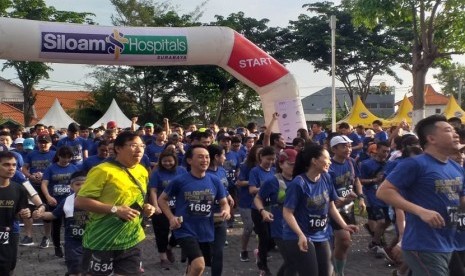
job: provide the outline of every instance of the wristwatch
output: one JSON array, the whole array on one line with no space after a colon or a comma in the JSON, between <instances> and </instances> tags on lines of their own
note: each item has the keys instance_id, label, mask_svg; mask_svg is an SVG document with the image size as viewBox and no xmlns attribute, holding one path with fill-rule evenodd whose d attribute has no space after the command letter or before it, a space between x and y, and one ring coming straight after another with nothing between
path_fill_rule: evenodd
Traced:
<instances>
[{"instance_id":1,"label":"wristwatch","mask_svg":"<svg viewBox=\"0 0 465 276\"><path fill-rule=\"evenodd\" d=\"M111 209L110 208L110 212L113 214L117 214L116 213L118 209L118 207L114 205L113 205Z\"/></svg>"}]
</instances>

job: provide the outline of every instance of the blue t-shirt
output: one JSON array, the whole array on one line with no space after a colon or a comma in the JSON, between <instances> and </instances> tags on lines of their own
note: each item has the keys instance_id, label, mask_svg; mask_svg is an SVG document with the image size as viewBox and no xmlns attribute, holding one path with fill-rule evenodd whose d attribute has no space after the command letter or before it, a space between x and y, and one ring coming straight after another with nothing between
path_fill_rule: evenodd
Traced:
<instances>
[{"instance_id":1,"label":"blue t-shirt","mask_svg":"<svg viewBox=\"0 0 465 276\"><path fill-rule=\"evenodd\" d=\"M43 180L48 180L48 191L51 196L55 198L58 203L65 199L67 196L71 194L70 184L69 182L73 173L79 170L77 166L70 164L64 168L56 163L51 164L45 171L43 175Z\"/></svg>"},{"instance_id":2,"label":"blue t-shirt","mask_svg":"<svg viewBox=\"0 0 465 276\"><path fill-rule=\"evenodd\" d=\"M226 158L225 163L224 161L223 167L225 170L227 174L227 178L229 185L229 187L233 187L235 186L236 178L236 172L238 171L241 161L240 162L240 157L237 152L231 151L230 151L225 154Z\"/></svg>"},{"instance_id":3,"label":"blue t-shirt","mask_svg":"<svg viewBox=\"0 0 465 276\"><path fill-rule=\"evenodd\" d=\"M207 174L203 178L198 178L189 173L178 176L173 179L168 187L166 187L164 192L170 197L176 197L175 210L175 216L183 216L183 221L180 228L172 231L177 239L181 238L190 237L196 238L200 242L212 242L214 238L213 205L215 200L220 200L226 197L224 186L217 177Z\"/></svg>"},{"instance_id":4,"label":"blue t-shirt","mask_svg":"<svg viewBox=\"0 0 465 276\"><path fill-rule=\"evenodd\" d=\"M386 162L379 162L374 159L369 159L362 162L360 172L361 170L361 179L374 179L380 175L384 175L384 173ZM383 208L388 206L385 203L376 197L376 192L382 182L374 183L376 182L372 183L363 185L363 192L367 200L368 206L373 207L379 207Z\"/></svg>"},{"instance_id":5,"label":"blue t-shirt","mask_svg":"<svg viewBox=\"0 0 465 276\"><path fill-rule=\"evenodd\" d=\"M55 218L60 219L64 217L64 223L65 233L64 232L65 247L67 242L81 241L84 234L86 222L88 221L88 213L83 210L74 208L74 203L76 195L73 193L60 202L57 206L52 213ZM74 245L74 243L71 244Z\"/></svg>"},{"instance_id":6,"label":"blue t-shirt","mask_svg":"<svg viewBox=\"0 0 465 276\"><path fill-rule=\"evenodd\" d=\"M166 187L170 184L171 180L180 175L188 173L187 172L187 170L182 167L178 166L177 166L175 170L175 171L160 170L158 167L150 176L149 179L149 188L153 188L157 189L157 197L159 197ZM168 203L169 207L173 209L175 207L176 197L171 197Z\"/></svg>"},{"instance_id":7,"label":"blue t-shirt","mask_svg":"<svg viewBox=\"0 0 465 276\"><path fill-rule=\"evenodd\" d=\"M405 250L409 250L446 253L454 251L457 246L454 244L457 230L456 222L450 220L456 216L454 211L459 205L459 201L460 197L465 196L464 185L464 173L463 168L455 162L450 160L445 163L438 160L428 154L423 154L403 160L401 166L398 166L388 175L387 180L399 189L407 200L426 209L436 211L442 216L446 223L446 227L439 229L433 228L423 221L417 216L406 212L406 225L401 247Z\"/></svg>"},{"instance_id":8,"label":"blue t-shirt","mask_svg":"<svg viewBox=\"0 0 465 276\"><path fill-rule=\"evenodd\" d=\"M360 171L357 165L353 159L345 160L342 164L332 159L330 167L328 172L331 177L332 182L334 186L339 197L345 197L353 191L354 187L354 180L360 176Z\"/></svg>"},{"instance_id":9,"label":"blue t-shirt","mask_svg":"<svg viewBox=\"0 0 465 276\"><path fill-rule=\"evenodd\" d=\"M334 201L338 198L330 177L327 173L322 174L317 182L312 182L304 173L294 178L295 179L287 187L284 207L292 210L298 225L307 238L313 241L320 242L328 240L327 228L330 202ZM298 240L297 235L284 220L283 233L283 240Z\"/></svg>"},{"instance_id":10,"label":"blue t-shirt","mask_svg":"<svg viewBox=\"0 0 465 276\"><path fill-rule=\"evenodd\" d=\"M223 167L219 166L216 171L209 168L207 171L207 174L210 174L216 176L220 181L223 184L226 194L227 197L229 194L227 190L228 188L228 182L227 173L225 169ZM214 208L213 206L214 212L214 213L218 213L222 211L221 210L218 201L215 201Z\"/></svg>"},{"instance_id":11,"label":"blue t-shirt","mask_svg":"<svg viewBox=\"0 0 465 276\"><path fill-rule=\"evenodd\" d=\"M275 173L275 168L273 167L268 171L264 170L261 166L258 165L251 169L251 170L249 174L249 180L248 182L249 186L253 186L257 188L260 188L263 184L263 183L269 179L273 178ZM253 205L253 197L252 200L252 204L248 207L250 208L257 209L255 205L254 203Z\"/></svg>"},{"instance_id":12,"label":"blue t-shirt","mask_svg":"<svg viewBox=\"0 0 465 276\"><path fill-rule=\"evenodd\" d=\"M379 142L386 141L388 140L388 136L386 132L385 131L381 131L377 133L375 133L374 138L375 143Z\"/></svg>"},{"instance_id":13,"label":"blue t-shirt","mask_svg":"<svg viewBox=\"0 0 465 276\"><path fill-rule=\"evenodd\" d=\"M271 178L264 182L263 186L259 190L258 194L263 201L265 209L273 214L273 220L270 225L271 231L271 237L276 238L282 239L283 227L283 206L285 198L286 192L287 187L291 181L280 176L281 180L278 180L278 176L275 175L275 177ZM283 181L281 185L280 186L280 181Z\"/></svg>"},{"instance_id":14,"label":"blue t-shirt","mask_svg":"<svg viewBox=\"0 0 465 276\"><path fill-rule=\"evenodd\" d=\"M153 143L149 144L145 150L145 154L149 157L150 162L157 163L158 161L159 155L163 152L165 148L165 144L161 145L161 146L156 144L154 141Z\"/></svg>"},{"instance_id":15,"label":"blue t-shirt","mask_svg":"<svg viewBox=\"0 0 465 276\"><path fill-rule=\"evenodd\" d=\"M106 158L102 158L97 155L95 155L91 156L83 161L81 168L82 170L87 172L92 168L98 165L106 160Z\"/></svg>"},{"instance_id":16,"label":"blue t-shirt","mask_svg":"<svg viewBox=\"0 0 465 276\"><path fill-rule=\"evenodd\" d=\"M87 140L86 140L81 137L77 137L76 139L72 140L68 137L63 137L65 138L60 139L57 144L57 148L59 148L62 146L66 146L70 147L73 153L72 161L71 162L76 165L81 165L83 161L83 152L88 149L87 148L88 143Z\"/></svg>"},{"instance_id":17,"label":"blue t-shirt","mask_svg":"<svg viewBox=\"0 0 465 276\"><path fill-rule=\"evenodd\" d=\"M52 164L52 160L56 153L55 151L41 152L37 150L34 150L27 155L24 163L29 165L29 172L31 173L42 172L42 173Z\"/></svg>"},{"instance_id":18,"label":"blue t-shirt","mask_svg":"<svg viewBox=\"0 0 465 276\"><path fill-rule=\"evenodd\" d=\"M314 134L314 136L312 138L313 142L314 142L320 145L324 145L325 141L327 137L327 135L325 131L323 131L318 134Z\"/></svg>"}]
</instances>

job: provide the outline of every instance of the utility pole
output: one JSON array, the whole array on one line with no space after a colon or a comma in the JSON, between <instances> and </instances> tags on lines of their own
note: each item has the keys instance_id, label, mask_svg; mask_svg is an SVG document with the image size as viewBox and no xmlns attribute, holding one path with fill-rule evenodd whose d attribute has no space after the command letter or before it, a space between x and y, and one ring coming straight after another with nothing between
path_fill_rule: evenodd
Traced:
<instances>
[{"instance_id":1,"label":"utility pole","mask_svg":"<svg viewBox=\"0 0 465 276\"><path fill-rule=\"evenodd\" d=\"M460 76L459 80L458 95L458 103L460 107L462 103L462 101L461 103L462 93L462 79Z\"/></svg>"},{"instance_id":2,"label":"utility pole","mask_svg":"<svg viewBox=\"0 0 465 276\"><path fill-rule=\"evenodd\" d=\"M331 68L332 74L332 101L331 99L332 107L332 132L336 132L336 97L335 76L335 61L336 47L335 43L336 25L336 16L332 15L330 18L331 37L331 41L332 63L332 70Z\"/></svg>"}]
</instances>

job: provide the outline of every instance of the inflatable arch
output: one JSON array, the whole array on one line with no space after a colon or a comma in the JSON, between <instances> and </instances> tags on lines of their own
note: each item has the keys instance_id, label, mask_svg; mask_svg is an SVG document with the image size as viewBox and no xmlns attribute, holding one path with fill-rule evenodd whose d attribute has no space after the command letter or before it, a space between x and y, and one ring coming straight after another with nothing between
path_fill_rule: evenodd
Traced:
<instances>
[{"instance_id":1,"label":"inflatable arch","mask_svg":"<svg viewBox=\"0 0 465 276\"><path fill-rule=\"evenodd\" d=\"M269 55L238 33L227 27L152 28L148 27L125 27L84 25L35 21L20 19L0 18L0 59L61 63L148 66L201 65L218 65L259 93L267 125L274 112L281 114L274 131L280 131L288 141L294 137L298 128L306 128L304 114L295 79L286 68Z\"/></svg>"}]
</instances>

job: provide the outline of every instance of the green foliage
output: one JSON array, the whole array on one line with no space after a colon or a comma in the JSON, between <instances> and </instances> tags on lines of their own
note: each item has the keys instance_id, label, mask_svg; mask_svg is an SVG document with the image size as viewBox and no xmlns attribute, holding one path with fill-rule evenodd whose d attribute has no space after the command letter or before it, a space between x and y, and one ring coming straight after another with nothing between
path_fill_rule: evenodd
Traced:
<instances>
[{"instance_id":1,"label":"green foliage","mask_svg":"<svg viewBox=\"0 0 465 276\"><path fill-rule=\"evenodd\" d=\"M349 112L350 111L338 108L336 110L336 122L340 121L341 120L346 117L349 113ZM332 125L332 111L333 110L329 109L325 112L326 114L326 116L322 123L323 125L330 126Z\"/></svg>"},{"instance_id":2,"label":"green foliage","mask_svg":"<svg viewBox=\"0 0 465 276\"><path fill-rule=\"evenodd\" d=\"M304 59L312 63L317 71L322 70L331 73L331 31L328 23L332 15L337 17L336 31L336 78L343 83L349 94L353 103L356 95L360 95L363 101L370 92L371 82L375 76L386 74L391 76L399 83L403 82L391 68L395 64L410 59L408 55L409 49L403 41L410 34L400 30L388 30L381 24L377 24L371 29L361 26L354 26L352 22L353 18L347 9L343 6L334 6L329 2L321 2L317 3L304 5L308 9L309 15L303 14L299 16L298 20L289 22L293 40L292 46L285 49L292 60Z\"/></svg>"},{"instance_id":3,"label":"green foliage","mask_svg":"<svg viewBox=\"0 0 465 276\"><path fill-rule=\"evenodd\" d=\"M447 95L453 95L458 100L459 80L462 80L462 96L465 89L465 65L459 63L445 62L440 65L441 70L438 74L434 75L434 78L437 79L441 86L441 90Z\"/></svg>"}]
</instances>

